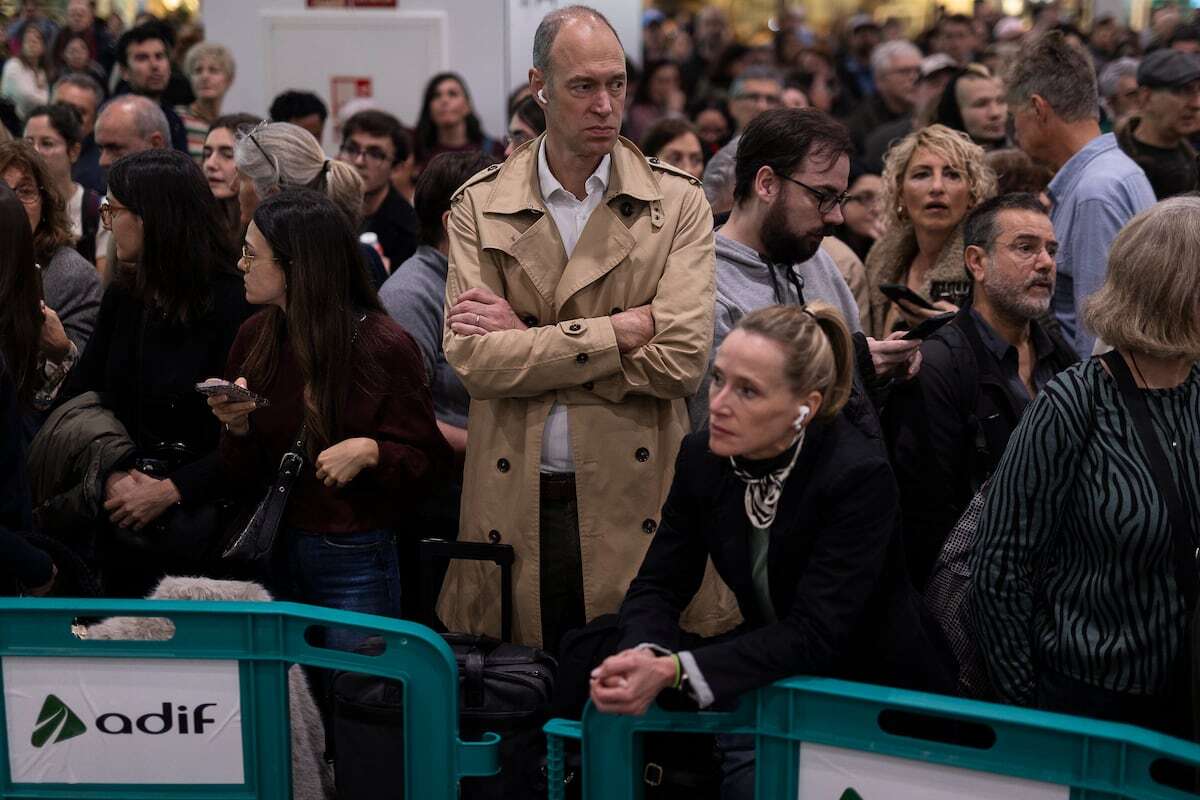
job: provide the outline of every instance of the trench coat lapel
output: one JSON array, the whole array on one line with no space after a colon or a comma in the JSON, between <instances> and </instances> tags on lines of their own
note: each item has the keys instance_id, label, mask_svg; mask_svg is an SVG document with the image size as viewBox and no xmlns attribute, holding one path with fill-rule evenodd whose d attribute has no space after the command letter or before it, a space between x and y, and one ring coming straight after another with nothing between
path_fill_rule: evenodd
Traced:
<instances>
[{"instance_id":1,"label":"trench coat lapel","mask_svg":"<svg viewBox=\"0 0 1200 800\"><path fill-rule=\"evenodd\" d=\"M600 279L618 265L632 252L635 242L633 236L606 203L601 203L591 215L582 232L572 256L568 261L554 292L554 306L556 310L563 308L570 297L588 285Z\"/></svg>"},{"instance_id":2,"label":"trench coat lapel","mask_svg":"<svg viewBox=\"0 0 1200 800\"><path fill-rule=\"evenodd\" d=\"M564 263L566 259L564 246L556 226L548 213L543 214L513 242L509 249L509 254L518 261L522 270L548 306L556 309L556 287L561 287Z\"/></svg>"}]
</instances>

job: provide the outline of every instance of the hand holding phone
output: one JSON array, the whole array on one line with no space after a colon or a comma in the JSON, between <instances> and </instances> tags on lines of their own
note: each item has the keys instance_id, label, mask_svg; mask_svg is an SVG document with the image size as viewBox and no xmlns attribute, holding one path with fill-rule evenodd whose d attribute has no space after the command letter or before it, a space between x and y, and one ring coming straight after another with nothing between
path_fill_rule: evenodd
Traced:
<instances>
[{"instance_id":1,"label":"hand holding phone","mask_svg":"<svg viewBox=\"0 0 1200 800\"><path fill-rule=\"evenodd\" d=\"M928 318L907 332L901 338L904 340L925 340L935 332L955 318L956 313L952 312L947 312Z\"/></svg>"},{"instance_id":2,"label":"hand holding phone","mask_svg":"<svg viewBox=\"0 0 1200 800\"><path fill-rule=\"evenodd\" d=\"M256 407L265 407L270 405L269 400L239 384L218 378L211 378L195 385L195 390L209 397L225 396L227 402L254 403Z\"/></svg>"},{"instance_id":3,"label":"hand holding phone","mask_svg":"<svg viewBox=\"0 0 1200 800\"><path fill-rule=\"evenodd\" d=\"M930 310L936 310L935 305L905 285L894 283L884 283L879 286L881 292L890 300L897 303L901 300L915 307Z\"/></svg>"}]
</instances>

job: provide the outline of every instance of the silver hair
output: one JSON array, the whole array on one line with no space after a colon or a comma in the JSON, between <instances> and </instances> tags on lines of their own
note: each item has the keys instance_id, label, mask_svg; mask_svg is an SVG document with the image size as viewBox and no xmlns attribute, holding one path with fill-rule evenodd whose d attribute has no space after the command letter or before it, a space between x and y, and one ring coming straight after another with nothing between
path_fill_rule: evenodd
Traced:
<instances>
[{"instance_id":1,"label":"silver hair","mask_svg":"<svg viewBox=\"0 0 1200 800\"><path fill-rule=\"evenodd\" d=\"M745 68L732 83L729 94L730 98L735 99L740 96L746 82L752 80L770 80L776 82L783 89L783 80L779 72L767 66L756 65Z\"/></svg>"},{"instance_id":2,"label":"silver hair","mask_svg":"<svg viewBox=\"0 0 1200 800\"><path fill-rule=\"evenodd\" d=\"M1010 110L1016 111L1027 107L1034 95L1042 97L1057 116L1068 123L1099 118L1099 101L1096 74L1091 58L1068 43L1059 31L1051 31L1025 43L1012 63L1006 79L1007 97Z\"/></svg>"},{"instance_id":3,"label":"silver hair","mask_svg":"<svg viewBox=\"0 0 1200 800\"><path fill-rule=\"evenodd\" d=\"M1098 84L1100 96L1105 99L1110 98L1117 94L1119 81L1124 77L1136 77L1140 61L1130 57L1122 57L1111 62L1104 68L1099 77Z\"/></svg>"},{"instance_id":4,"label":"silver hair","mask_svg":"<svg viewBox=\"0 0 1200 800\"><path fill-rule=\"evenodd\" d=\"M620 38L615 29L609 21L601 12L584 5L572 5L546 13L535 32L531 64L545 76L549 75L551 66L550 53L554 42L562 28L568 21L589 18L604 24L620 42Z\"/></svg>"},{"instance_id":5,"label":"silver hair","mask_svg":"<svg viewBox=\"0 0 1200 800\"><path fill-rule=\"evenodd\" d=\"M218 43L203 41L192 46L187 52L184 59L184 73L190 78L199 66L202 60L209 59L216 61L220 69L226 73L231 84L236 76L236 63L229 49Z\"/></svg>"},{"instance_id":6,"label":"silver hair","mask_svg":"<svg viewBox=\"0 0 1200 800\"><path fill-rule=\"evenodd\" d=\"M73 72L65 75L57 80L52 88L56 92L62 85L69 85L91 91L96 99L97 106L102 102L105 96L104 90L99 83L89 75L83 73Z\"/></svg>"},{"instance_id":7,"label":"silver hair","mask_svg":"<svg viewBox=\"0 0 1200 800\"><path fill-rule=\"evenodd\" d=\"M920 49L910 42L903 40L892 40L884 43L875 48L871 55L870 61L873 77L877 79L889 68L894 60L905 55L912 55L919 59L922 55Z\"/></svg>"},{"instance_id":8,"label":"silver hair","mask_svg":"<svg viewBox=\"0 0 1200 800\"><path fill-rule=\"evenodd\" d=\"M102 118L113 108L123 108L131 114L138 137L147 141L154 133L158 133L163 137L164 147L170 147L172 140L169 124L161 107L144 96L129 94L114 98L102 106L97 116L97 128Z\"/></svg>"},{"instance_id":9,"label":"silver hair","mask_svg":"<svg viewBox=\"0 0 1200 800\"><path fill-rule=\"evenodd\" d=\"M734 189L736 178L736 156L737 148L741 135L735 137L718 151L709 161L704 170L702 183L706 198L716 214L730 210L734 203Z\"/></svg>"}]
</instances>

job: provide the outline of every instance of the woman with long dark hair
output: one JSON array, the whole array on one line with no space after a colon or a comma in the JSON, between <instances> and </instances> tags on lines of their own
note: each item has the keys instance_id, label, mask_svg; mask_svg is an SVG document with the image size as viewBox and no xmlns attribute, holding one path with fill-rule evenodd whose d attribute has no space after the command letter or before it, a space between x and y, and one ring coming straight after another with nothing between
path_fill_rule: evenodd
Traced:
<instances>
[{"instance_id":1,"label":"woman with long dark hair","mask_svg":"<svg viewBox=\"0 0 1200 800\"><path fill-rule=\"evenodd\" d=\"M221 446L222 460L235 482L246 485L270 483L284 454L300 440L305 464L293 488L272 556L268 580L277 596L340 609L399 616L400 578L396 541L415 502L451 462L451 451L437 427L422 357L412 338L385 314L363 268L351 224L325 193L295 188L266 198L254 212L240 260L247 302L267 307L243 324L228 359L227 376L268 399L269 406L256 410L253 402L230 402L224 395L208 400L225 430ZM359 637L348 631L330 630L327 646L351 649Z\"/></svg>"},{"instance_id":2,"label":"woman with long dark hair","mask_svg":"<svg viewBox=\"0 0 1200 800\"><path fill-rule=\"evenodd\" d=\"M463 79L455 73L445 72L433 76L426 85L420 114L414 136L414 154L418 171L431 159L440 153L479 150L499 159L504 157L502 144L488 137L473 109L469 93Z\"/></svg>"},{"instance_id":3,"label":"woman with long dark hair","mask_svg":"<svg viewBox=\"0 0 1200 800\"><path fill-rule=\"evenodd\" d=\"M0 593L11 593L18 588L35 595L47 594L52 587L56 570L49 556L26 541L21 534L32 529L32 515L23 430L39 381L40 342L43 325L39 277L34 256L33 234L27 221L24 205L8 186L0 185L0 251L5 254L5 268L0 270Z\"/></svg>"},{"instance_id":4,"label":"woman with long dark hair","mask_svg":"<svg viewBox=\"0 0 1200 800\"><path fill-rule=\"evenodd\" d=\"M149 150L124 157L110 168L102 223L112 231L118 265L113 282L104 294L93 338L68 381L64 397L97 390L136 443L136 458L105 478L106 504L113 525L139 531L179 504L191 512L215 500L223 488L216 449L220 432L194 384L221 372L237 330L250 313L234 266L236 257L217 204L198 166L185 154L170 150ZM164 570L196 567L128 548L113 538L104 552L109 593L142 597Z\"/></svg>"},{"instance_id":5,"label":"woman with long dark hair","mask_svg":"<svg viewBox=\"0 0 1200 800\"><path fill-rule=\"evenodd\" d=\"M243 234L239 196L241 182L235 159L238 135L253 128L263 122L260 118L249 114L237 113L218 117L208 131L203 144L201 165L210 189L222 210L230 233L235 243L239 243Z\"/></svg>"}]
</instances>

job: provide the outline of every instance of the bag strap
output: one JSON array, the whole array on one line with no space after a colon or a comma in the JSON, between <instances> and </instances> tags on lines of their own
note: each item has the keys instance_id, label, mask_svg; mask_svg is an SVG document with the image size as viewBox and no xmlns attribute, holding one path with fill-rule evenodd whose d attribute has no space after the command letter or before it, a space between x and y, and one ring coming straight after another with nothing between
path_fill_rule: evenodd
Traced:
<instances>
[{"instance_id":1,"label":"bag strap","mask_svg":"<svg viewBox=\"0 0 1200 800\"><path fill-rule=\"evenodd\" d=\"M1167 505L1169 523L1172 531L1172 546L1175 562L1176 579L1188 610L1194 608L1200 580L1197 571L1197 549L1191 520L1183 503L1179 488L1170 468L1168 458L1152 425L1149 405L1143 392L1138 389L1126 361L1117 351L1113 350L1101 357L1114 378L1131 416L1134 429L1147 455L1150 469L1158 489Z\"/></svg>"}]
</instances>

